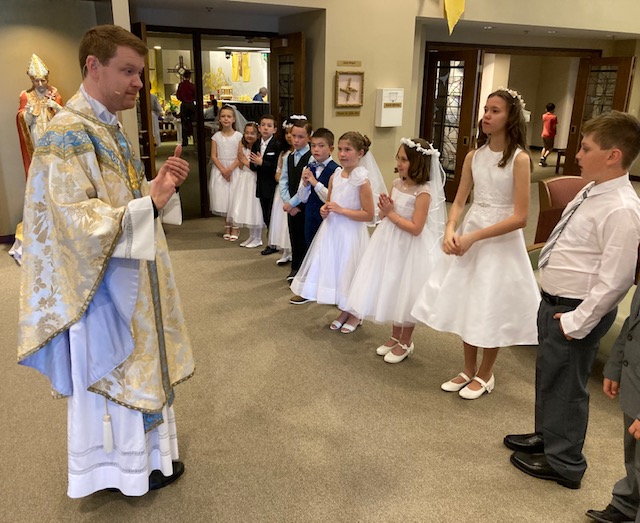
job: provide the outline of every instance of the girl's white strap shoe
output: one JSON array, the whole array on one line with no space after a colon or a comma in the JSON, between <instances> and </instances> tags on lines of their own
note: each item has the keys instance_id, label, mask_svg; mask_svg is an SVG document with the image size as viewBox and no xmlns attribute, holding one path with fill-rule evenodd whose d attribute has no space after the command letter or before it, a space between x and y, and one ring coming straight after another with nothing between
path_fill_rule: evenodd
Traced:
<instances>
[{"instance_id":1,"label":"girl's white strap shoe","mask_svg":"<svg viewBox=\"0 0 640 523\"><path fill-rule=\"evenodd\" d=\"M408 346L398 342L398 346L404 350L404 353L401 355L396 355L389 351L384 357L384 361L388 363L398 363L402 361L414 352L414 346L413 342Z\"/></svg>"},{"instance_id":2,"label":"girl's white strap shoe","mask_svg":"<svg viewBox=\"0 0 640 523\"><path fill-rule=\"evenodd\" d=\"M455 378L460 377L464 379L464 382L460 383L455 382L452 380L446 382L441 385L441 389L448 392L458 392L469 384L473 380L464 373L459 373Z\"/></svg>"},{"instance_id":3,"label":"girl's white strap shoe","mask_svg":"<svg viewBox=\"0 0 640 523\"><path fill-rule=\"evenodd\" d=\"M399 342L399 340L393 337L390 337L389 340L394 341L393 345L389 346L385 344L380 346L376 349L376 353L381 356L384 356L394 348Z\"/></svg>"},{"instance_id":4,"label":"girl's white strap shoe","mask_svg":"<svg viewBox=\"0 0 640 523\"><path fill-rule=\"evenodd\" d=\"M474 376L473 380L477 381L482 387L478 390L473 390L469 389L468 385L459 392L460 397L471 400L476 399L483 395L484 392L491 393L495 386L495 379L493 374L490 379L486 382L477 376Z\"/></svg>"}]
</instances>

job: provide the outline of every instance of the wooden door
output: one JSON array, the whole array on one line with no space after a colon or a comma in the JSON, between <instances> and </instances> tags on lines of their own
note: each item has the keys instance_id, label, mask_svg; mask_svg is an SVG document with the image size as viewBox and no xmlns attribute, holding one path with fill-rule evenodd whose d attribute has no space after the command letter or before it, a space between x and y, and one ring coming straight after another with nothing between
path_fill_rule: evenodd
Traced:
<instances>
[{"instance_id":1,"label":"wooden door","mask_svg":"<svg viewBox=\"0 0 640 523\"><path fill-rule=\"evenodd\" d=\"M635 57L611 57L609 58L582 58L580 62L569 135L567 145L563 174L579 175L580 171L575 158L580 146L582 125L590 119L602 113L613 110L626 111L628 107L629 97L634 67Z\"/></svg>"},{"instance_id":2,"label":"wooden door","mask_svg":"<svg viewBox=\"0 0 640 523\"><path fill-rule=\"evenodd\" d=\"M466 155L472 146L477 117L476 102L479 86L479 68L482 52L476 49L453 51L428 50L425 63L425 79L423 93L421 135L431 142L441 153L440 159L446 174L445 194L448 201L453 201L460 181L463 162Z\"/></svg>"},{"instance_id":3,"label":"wooden door","mask_svg":"<svg viewBox=\"0 0 640 523\"><path fill-rule=\"evenodd\" d=\"M270 44L271 50L269 68L270 77L269 82L269 92L268 99L270 103L270 112L281 122L293 114L305 114L305 39L303 33L293 33L272 38Z\"/></svg>"}]
</instances>

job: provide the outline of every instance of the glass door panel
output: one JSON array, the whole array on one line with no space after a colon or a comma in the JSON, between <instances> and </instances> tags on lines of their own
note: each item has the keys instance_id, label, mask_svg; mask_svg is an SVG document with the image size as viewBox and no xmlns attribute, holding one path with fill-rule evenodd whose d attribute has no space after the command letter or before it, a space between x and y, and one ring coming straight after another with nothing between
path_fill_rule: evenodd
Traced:
<instances>
[{"instance_id":1,"label":"glass door panel","mask_svg":"<svg viewBox=\"0 0 640 523\"><path fill-rule=\"evenodd\" d=\"M476 120L476 102L479 80L479 63L481 54L480 50L458 51L446 51L428 50L425 65L425 80L423 98L421 134L441 151L441 161L447 177L445 192L448 202L454 199L460 180L463 161L472 144Z\"/></svg>"}]
</instances>

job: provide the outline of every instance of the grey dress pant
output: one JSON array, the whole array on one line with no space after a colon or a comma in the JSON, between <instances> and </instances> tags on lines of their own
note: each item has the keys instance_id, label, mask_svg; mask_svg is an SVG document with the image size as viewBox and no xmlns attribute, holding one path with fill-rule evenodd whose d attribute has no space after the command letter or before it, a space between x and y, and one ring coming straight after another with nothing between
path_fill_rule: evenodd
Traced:
<instances>
[{"instance_id":1,"label":"grey dress pant","mask_svg":"<svg viewBox=\"0 0 640 523\"><path fill-rule=\"evenodd\" d=\"M573 481L581 481L588 465L582 452L588 423L589 399L587 384L598 349L600 341L614 322L617 308L607 313L589 335L582 339L567 340L561 330L559 320L553 318L554 314L568 312L576 308L564 305L551 305L543 300L538 311L538 322L539 344L537 353L536 370L535 431L543 436L544 444L544 452L551 467L562 476Z\"/></svg>"},{"instance_id":2,"label":"grey dress pant","mask_svg":"<svg viewBox=\"0 0 640 523\"><path fill-rule=\"evenodd\" d=\"M640 521L640 514L638 514L638 509L640 505L640 495L639 491L640 477L640 443L629 433L627 429L635 420L626 414L624 416L624 452L626 476L620 480L614 485L611 504L623 513L628 516L630 520Z\"/></svg>"}]
</instances>

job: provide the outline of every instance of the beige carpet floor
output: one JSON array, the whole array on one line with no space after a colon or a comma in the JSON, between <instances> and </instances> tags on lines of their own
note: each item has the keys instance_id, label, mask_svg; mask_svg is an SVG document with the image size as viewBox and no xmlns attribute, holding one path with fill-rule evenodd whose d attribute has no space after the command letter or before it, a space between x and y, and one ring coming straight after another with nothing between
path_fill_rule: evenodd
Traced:
<instances>
[{"instance_id":1,"label":"beige carpet floor","mask_svg":"<svg viewBox=\"0 0 640 523\"><path fill-rule=\"evenodd\" d=\"M528 477L511 466L502 439L506 433L530 431L533 427L535 347L505 348L496 362L496 391L472 402L441 391L438 386L461 370L462 348L458 338L418 325L415 334L415 355L399 365L387 365L373 351L388 336L389 328L369 323L348 336L327 329L337 309L315 304L291 306L285 277L289 269L275 266L276 255L267 257L221 240L222 218L188 220L182 227L168 227L168 238L197 364L196 376L177 388L176 410L180 451L187 468L184 477L167 488L136 499L104 491L77 501L66 497L66 401L51 399L45 378L15 364L16 328L20 270L4 252L0 253L2 335L0 339L2 418L0 443L2 484L0 510L1 522L144 522L585 522L584 510L606 506L612 485L623 474L621 414L617 404L601 394L601 371L605 356L600 354L591 382L591 417L585 448L589 466L580 491ZM532 216L537 214L537 194L533 183ZM531 238L535 218L526 230Z\"/></svg>"}]
</instances>

